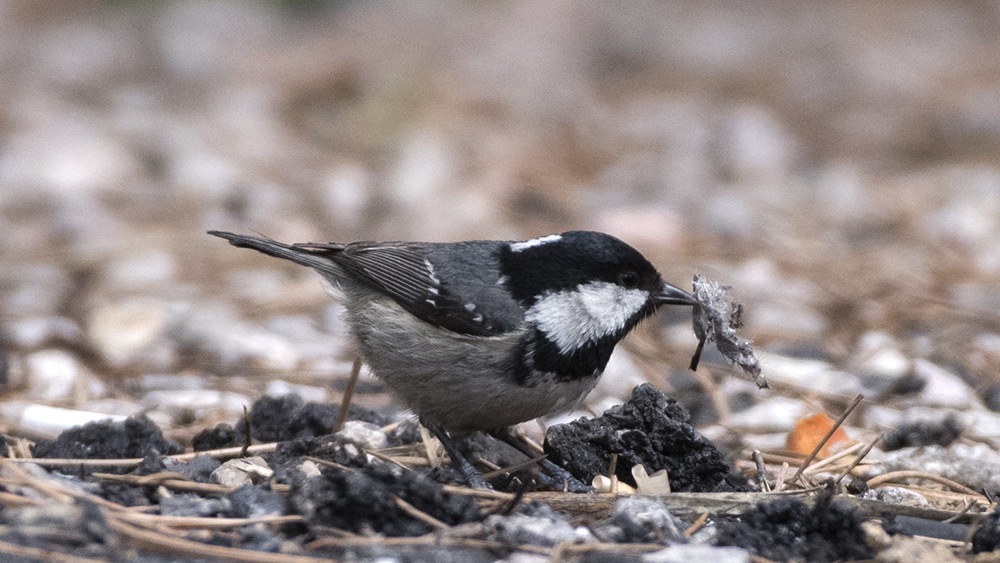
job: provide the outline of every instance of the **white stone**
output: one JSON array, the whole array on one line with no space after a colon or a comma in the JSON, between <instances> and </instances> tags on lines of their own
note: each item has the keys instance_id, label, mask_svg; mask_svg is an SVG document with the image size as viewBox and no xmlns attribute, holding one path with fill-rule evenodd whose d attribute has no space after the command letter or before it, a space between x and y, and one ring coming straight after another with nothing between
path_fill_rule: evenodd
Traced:
<instances>
[{"instance_id":1,"label":"white stone","mask_svg":"<svg viewBox=\"0 0 1000 563\"><path fill-rule=\"evenodd\" d=\"M265 394L270 397L281 397L291 394L297 394L306 402L310 402L325 403L329 401L330 393L328 389L323 387L306 385L296 384L281 380L271 380L266 387Z\"/></svg>"},{"instance_id":2,"label":"white stone","mask_svg":"<svg viewBox=\"0 0 1000 563\"><path fill-rule=\"evenodd\" d=\"M62 350L48 349L32 353L26 356L24 361L26 380L29 386L25 393L30 399L45 402L67 401L73 399L89 399L91 377L89 373L74 356ZM85 393L79 397L78 392Z\"/></svg>"},{"instance_id":3,"label":"white stone","mask_svg":"<svg viewBox=\"0 0 1000 563\"><path fill-rule=\"evenodd\" d=\"M346 421L342 429L334 435L367 450L377 450L384 449L388 444L388 439L385 433L377 426L373 424L359 421Z\"/></svg>"},{"instance_id":4,"label":"white stone","mask_svg":"<svg viewBox=\"0 0 1000 563\"><path fill-rule=\"evenodd\" d=\"M203 350L217 357L221 365L237 366L241 363L249 362L265 369L292 370L297 366L301 358L294 344L284 337L261 329L249 323L236 313L231 305L219 302L204 303L191 311L179 321L176 333L177 339L183 344L199 350Z\"/></svg>"},{"instance_id":5,"label":"white stone","mask_svg":"<svg viewBox=\"0 0 1000 563\"><path fill-rule=\"evenodd\" d=\"M359 163L344 163L329 170L322 186L323 200L327 214L332 223L344 231L352 231L361 226L366 217L366 212L372 198L372 189L375 179L373 174Z\"/></svg>"},{"instance_id":6,"label":"white stone","mask_svg":"<svg viewBox=\"0 0 1000 563\"><path fill-rule=\"evenodd\" d=\"M116 289L146 291L152 286L168 283L174 280L177 268L175 259L173 255L164 251L146 251L121 258L108 264L104 269L102 282L108 287Z\"/></svg>"},{"instance_id":7,"label":"white stone","mask_svg":"<svg viewBox=\"0 0 1000 563\"><path fill-rule=\"evenodd\" d=\"M855 376L835 369L827 363L819 360L793 358L770 353L758 350L757 355L760 360L763 372L769 381L776 383L782 383L804 389L844 396L853 396L861 390L860 380Z\"/></svg>"},{"instance_id":8,"label":"white stone","mask_svg":"<svg viewBox=\"0 0 1000 563\"><path fill-rule=\"evenodd\" d=\"M83 333L78 324L69 318L58 316L49 317L31 317L14 321L6 325L8 335L12 341L18 348L27 349L36 348L48 341L57 340L66 342L77 343L82 340Z\"/></svg>"},{"instance_id":9,"label":"white stone","mask_svg":"<svg viewBox=\"0 0 1000 563\"><path fill-rule=\"evenodd\" d=\"M126 416L61 408L19 401L0 402L0 418L4 420L5 425L38 436L50 439L54 439L63 431L76 426L80 426L89 422L110 419L116 421L124 421Z\"/></svg>"},{"instance_id":10,"label":"white stone","mask_svg":"<svg viewBox=\"0 0 1000 563\"><path fill-rule=\"evenodd\" d=\"M170 313L166 303L150 299L135 299L122 302L104 304L94 311L89 322L88 337L105 361L116 367L123 367L139 360L145 351L150 351L157 340L164 337L170 321Z\"/></svg>"},{"instance_id":11,"label":"white stone","mask_svg":"<svg viewBox=\"0 0 1000 563\"><path fill-rule=\"evenodd\" d=\"M253 456L246 458L235 459L227 461L213 471L210 476L211 481L224 486L228 486L236 488L246 484L258 483L271 477L274 472L260 456Z\"/></svg>"},{"instance_id":12,"label":"white stone","mask_svg":"<svg viewBox=\"0 0 1000 563\"><path fill-rule=\"evenodd\" d=\"M149 392L142 398L141 403L147 408L153 409L169 416L175 420L188 420L193 417L198 418L211 414L217 414L225 418L237 418L242 417L244 405L248 408L253 404L250 398L242 394L212 390L162 390Z\"/></svg>"},{"instance_id":13,"label":"white stone","mask_svg":"<svg viewBox=\"0 0 1000 563\"><path fill-rule=\"evenodd\" d=\"M751 563L750 554L746 551L736 547L720 547L698 544L678 544L662 550L644 554L642 558L643 563Z\"/></svg>"},{"instance_id":14,"label":"white stone","mask_svg":"<svg viewBox=\"0 0 1000 563\"><path fill-rule=\"evenodd\" d=\"M983 408L975 392L966 382L956 375L943 368L923 359L917 359L913 361L914 373L925 381L925 385L918 398L919 403L925 406L932 406L951 407L964 409Z\"/></svg>"},{"instance_id":15,"label":"white stone","mask_svg":"<svg viewBox=\"0 0 1000 563\"><path fill-rule=\"evenodd\" d=\"M884 380L893 381L909 372L912 367L911 361L900 350L894 338L884 331L872 331L865 334L859 339L854 356L859 359L859 363L852 368L862 377L873 377Z\"/></svg>"},{"instance_id":16,"label":"white stone","mask_svg":"<svg viewBox=\"0 0 1000 563\"><path fill-rule=\"evenodd\" d=\"M802 401L783 397L772 397L748 409L733 415L730 419L730 427L743 432L762 434L772 432L788 431L792 429L798 420L807 414L806 407Z\"/></svg>"}]
</instances>

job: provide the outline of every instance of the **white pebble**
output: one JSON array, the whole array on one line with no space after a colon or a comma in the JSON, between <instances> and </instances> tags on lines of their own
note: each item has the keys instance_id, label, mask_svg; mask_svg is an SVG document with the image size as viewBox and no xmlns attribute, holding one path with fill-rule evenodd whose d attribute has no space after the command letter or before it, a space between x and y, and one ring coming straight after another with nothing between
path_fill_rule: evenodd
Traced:
<instances>
[{"instance_id":1,"label":"white pebble","mask_svg":"<svg viewBox=\"0 0 1000 563\"><path fill-rule=\"evenodd\" d=\"M772 397L748 409L733 415L730 420L730 428L749 433L762 433L786 431L791 430L799 419L806 415L806 407L802 401L783 397ZM769 379L772 374L768 373Z\"/></svg>"},{"instance_id":2,"label":"white pebble","mask_svg":"<svg viewBox=\"0 0 1000 563\"><path fill-rule=\"evenodd\" d=\"M24 358L25 373L28 387L25 393L30 399L45 402L65 401L75 399L85 399L91 390L89 383L97 383L74 356L62 350L49 349L31 353ZM76 391L80 391L85 394L78 397Z\"/></svg>"},{"instance_id":3,"label":"white pebble","mask_svg":"<svg viewBox=\"0 0 1000 563\"><path fill-rule=\"evenodd\" d=\"M763 372L769 381L776 383L783 383L803 389L844 396L853 396L861 390L860 380L855 376L848 373L836 370L828 363L818 360L794 358L757 350Z\"/></svg>"},{"instance_id":4,"label":"white pebble","mask_svg":"<svg viewBox=\"0 0 1000 563\"><path fill-rule=\"evenodd\" d=\"M0 415L6 426L19 429L34 435L50 439L54 439L63 431L76 426L81 426L89 422L111 419L117 422L125 420L126 416L61 408L18 401L0 402Z\"/></svg>"},{"instance_id":5,"label":"white pebble","mask_svg":"<svg viewBox=\"0 0 1000 563\"><path fill-rule=\"evenodd\" d=\"M966 382L956 375L928 361L917 358L914 362L914 374L923 379L925 383L924 387L919 396L920 404L927 406L952 407L966 409L983 408L975 392Z\"/></svg>"},{"instance_id":6,"label":"white pebble","mask_svg":"<svg viewBox=\"0 0 1000 563\"><path fill-rule=\"evenodd\" d=\"M53 316L47 317L32 317L13 321L6 326L10 341L20 348L29 349L38 347L48 341L55 340L76 343L82 339L83 332L77 323L67 317Z\"/></svg>"},{"instance_id":7,"label":"white pebble","mask_svg":"<svg viewBox=\"0 0 1000 563\"><path fill-rule=\"evenodd\" d=\"M750 563L750 554L742 549L735 547L718 547L700 544L681 544L672 546L662 550L644 554L642 558L643 563L693 563L702 562L725 563Z\"/></svg>"},{"instance_id":8,"label":"white pebble","mask_svg":"<svg viewBox=\"0 0 1000 563\"><path fill-rule=\"evenodd\" d=\"M346 421L342 429L334 435L367 450L379 450L385 448L388 443L388 439L385 433L376 425L369 423L357 421Z\"/></svg>"},{"instance_id":9,"label":"white pebble","mask_svg":"<svg viewBox=\"0 0 1000 563\"><path fill-rule=\"evenodd\" d=\"M166 303L150 299L135 299L117 303L109 303L98 307L92 314L88 329L89 339L108 363L116 367L123 367L139 360L147 352L151 352L157 340L163 338L169 325L170 313ZM170 347L165 352L167 358L159 358L160 362L165 360L170 364Z\"/></svg>"}]
</instances>

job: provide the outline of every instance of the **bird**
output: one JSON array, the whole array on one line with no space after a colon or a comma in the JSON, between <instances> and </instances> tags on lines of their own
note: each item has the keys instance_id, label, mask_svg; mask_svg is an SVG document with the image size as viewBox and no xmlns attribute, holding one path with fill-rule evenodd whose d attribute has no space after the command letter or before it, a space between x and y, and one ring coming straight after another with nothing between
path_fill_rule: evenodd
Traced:
<instances>
[{"instance_id":1,"label":"bird","mask_svg":"<svg viewBox=\"0 0 1000 563\"><path fill-rule=\"evenodd\" d=\"M696 305L693 295L669 283L640 252L618 238L600 232L576 230L521 241L475 240L456 242L374 242L285 244L266 238L213 230L207 233L228 240L233 246L251 249L312 268L331 284L333 292L345 307L347 322L362 357L376 377L441 441L457 468L472 486L486 486L479 474L456 448L451 438L480 431L492 434L529 453L508 431L511 426L549 414L572 409L594 388L616 346L635 326L665 305Z\"/></svg>"}]
</instances>

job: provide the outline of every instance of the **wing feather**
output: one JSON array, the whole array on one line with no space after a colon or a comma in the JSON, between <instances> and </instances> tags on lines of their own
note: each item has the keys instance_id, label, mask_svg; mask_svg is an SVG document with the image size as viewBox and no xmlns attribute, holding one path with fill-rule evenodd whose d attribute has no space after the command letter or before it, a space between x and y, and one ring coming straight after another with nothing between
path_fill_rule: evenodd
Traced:
<instances>
[{"instance_id":1,"label":"wing feather","mask_svg":"<svg viewBox=\"0 0 1000 563\"><path fill-rule=\"evenodd\" d=\"M473 335L492 335L500 331L486 323L483 315L466 310L464 302L454 296L442 285L424 251L424 244L399 242L385 243L360 242L345 245L303 244L298 247L326 255L355 278L390 297L411 313L425 321L439 327L459 333Z\"/></svg>"}]
</instances>

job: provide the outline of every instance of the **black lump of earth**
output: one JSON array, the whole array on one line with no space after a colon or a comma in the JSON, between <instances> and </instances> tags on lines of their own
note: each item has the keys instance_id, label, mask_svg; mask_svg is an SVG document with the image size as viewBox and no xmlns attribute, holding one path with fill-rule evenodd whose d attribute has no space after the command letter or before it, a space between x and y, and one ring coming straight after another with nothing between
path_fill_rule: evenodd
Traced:
<instances>
[{"instance_id":1,"label":"black lump of earth","mask_svg":"<svg viewBox=\"0 0 1000 563\"><path fill-rule=\"evenodd\" d=\"M907 447L920 447L934 445L945 447L949 445L961 436L964 428L954 415L950 415L939 421L917 421L901 425L897 430L883 436L883 447L885 451L892 451Z\"/></svg>"},{"instance_id":2,"label":"black lump of earth","mask_svg":"<svg viewBox=\"0 0 1000 563\"><path fill-rule=\"evenodd\" d=\"M861 525L862 520L852 509L826 495L818 498L812 509L795 498L780 498L745 511L737 518L718 522L714 543L718 546L733 546L745 549L756 555L775 561L797 560L815 562L866 560L874 557L874 551L867 545Z\"/></svg>"},{"instance_id":3,"label":"black lump of earth","mask_svg":"<svg viewBox=\"0 0 1000 563\"><path fill-rule=\"evenodd\" d=\"M415 517L399 506L398 498L450 526L481 520L482 516L476 503L472 498L447 492L444 487L425 474L403 470L398 467L386 465L370 465L362 468L323 468L321 475L308 477L300 472L293 479L287 502L291 511L303 515L309 526L334 527L354 533L367 534L377 533L389 536L418 536L433 531L433 526Z\"/></svg>"},{"instance_id":4,"label":"black lump of earth","mask_svg":"<svg viewBox=\"0 0 1000 563\"><path fill-rule=\"evenodd\" d=\"M647 383L635 388L627 403L609 409L599 418L585 419L551 427L546 434L545 452L553 462L563 467L585 483L590 483L596 475L608 473L612 454L618 454L616 473L619 480L632 486L636 485L631 472L633 465L642 464L649 474L667 468L672 491L709 492L744 492L753 490L744 478L733 469L715 445L701 435L688 422L689 416L685 408L671 398L666 396Z\"/></svg>"},{"instance_id":5,"label":"black lump of earth","mask_svg":"<svg viewBox=\"0 0 1000 563\"><path fill-rule=\"evenodd\" d=\"M750 341L737 337L736 330L742 327L742 304L730 298L731 287L707 279L703 276L695 275L693 283L693 295L697 303L693 306L693 328L699 342L690 364L690 370L696 370L700 360L701 353L706 342L714 342L719 351L742 370L753 378L759 388L769 388L768 383L761 373L760 363L754 354Z\"/></svg>"},{"instance_id":6,"label":"black lump of earth","mask_svg":"<svg viewBox=\"0 0 1000 563\"><path fill-rule=\"evenodd\" d=\"M144 414L118 422L106 420L92 422L63 431L55 440L39 440L32 449L33 456L37 458L101 459L120 459L143 458L181 453L182 449L179 445L164 438L159 428ZM103 467L99 471L115 473L123 473L132 469L120 467ZM77 474L81 469L76 466L54 468L58 471L69 474ZM90 473L90 468L86 468L86 472Z\"/></svg>"}]
</instances>

